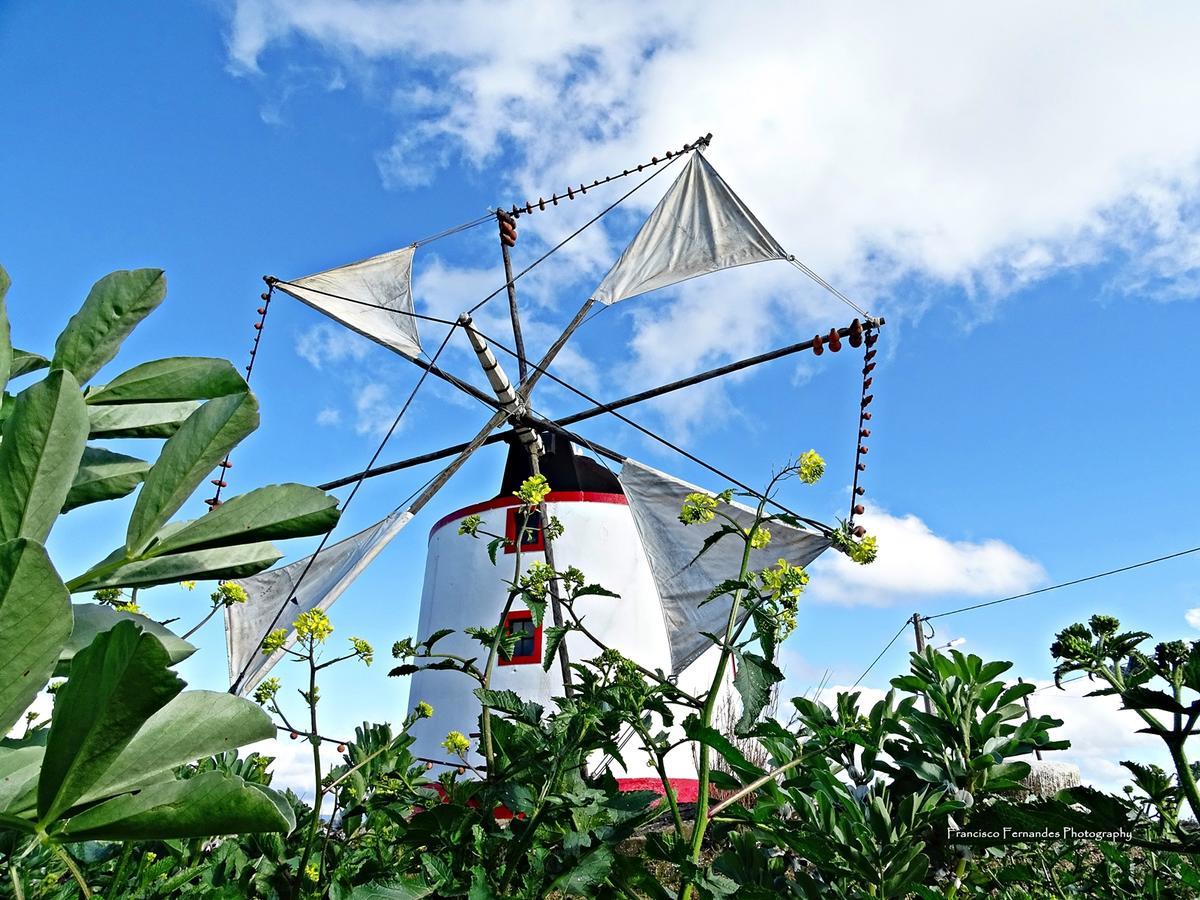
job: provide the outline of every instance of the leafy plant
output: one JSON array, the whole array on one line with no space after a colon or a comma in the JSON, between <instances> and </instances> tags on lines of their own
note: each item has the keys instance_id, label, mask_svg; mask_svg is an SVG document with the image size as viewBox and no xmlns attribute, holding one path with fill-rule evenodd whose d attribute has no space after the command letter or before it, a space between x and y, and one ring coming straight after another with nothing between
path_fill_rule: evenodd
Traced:
<instances>
[{"instance_id":1,"label":"leafy plant","mask_svg":"<svg viewBox=\"0 0 1200 900\"><path fill-rule=\"evenodd\" d=\"M277 793L228 771L214 770L179 778L177 766L273 735L275 726L255 705L223 693L189 691L169 668L194 649L145 617L105 606L71 604L70 593L107 588L141 588L193 578L229 578L262 570L281 556L268 540L316 534L337 521L336 501L325 493L298 485L269 486L238 497L194 521L170 521L219 460L257 425L257 404L242 378L222 360L183 358L141 364L102 384L83 388L117 353L122 342L165 296L165 281L159 269L114 272L97 283L59 336L51 359L12 348L5 306L8 277L0 269L0 384L44 370L42 379L0 401L0 654L0 733L7 733L55 673L68 676L57 690L50 725L0 742L0 830L13 890L20 896L27 886L20 862L42 847L62 861L85 896L91 892L78 864L64 848L83 842L186 838L238 832L289 831L294 825L293 809ZM75 507L126 496L140 485L122 545L84 573L63 581L43 546L60 515ZM89 438L166 437L158 459L150 463L87 444Z\"/></svg>"}]
</instances>

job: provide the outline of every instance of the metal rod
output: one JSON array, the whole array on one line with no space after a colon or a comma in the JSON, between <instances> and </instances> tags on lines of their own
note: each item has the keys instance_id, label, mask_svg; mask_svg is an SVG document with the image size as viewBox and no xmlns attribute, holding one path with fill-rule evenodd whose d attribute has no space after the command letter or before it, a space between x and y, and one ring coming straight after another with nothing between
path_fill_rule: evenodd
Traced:
<instances>
[{"instance_id":1,"label":"metal rod","mask_svg":"<svg viewBox=\"0 0 1200 900\"><path fill-rule=\"evenodd\" d=\"M519 382L524 383L528 376L528 369L519 314L509 246L504 237L503 226L507 223L513 223L513 217L509 216L501 210L497 210L497 220L501 228L500 241L514 340L514 345L517 355Z\"/></svg>"},{"instance_id":2,"label":"metal rod","mask_svg":"<svg viewBox=\"0 0 1200 900\"><path fill-rule=\"evenodd\" d=\"M763 363L812 349L815 341L809 340L776 349L625 397L604 405L595 406L556 420L536 419L542 427L556 426L562 428L599 416L611 410L619 409L661 396ZM362 477L369 478L405 469L452 456L466 447L464 443L374 468L364 473L360 472L319 485L321 490L330 490L350 484ZM419 360L413 360L436 376L456 385L492 406L496 406L496 400L461 380ZM492 444L508 439L508 433L498 433L486 439L484 444ZM616 454L609 455L593 442L588 442L601 453L619 461L621 457ZM839 336L846 337L850 334L850 327L838 329ZM569 433L558 432L578 443L579 438L572 438ZM884 325L884 319L878 319L875 324Z\"/></svg>"}]
</instances>

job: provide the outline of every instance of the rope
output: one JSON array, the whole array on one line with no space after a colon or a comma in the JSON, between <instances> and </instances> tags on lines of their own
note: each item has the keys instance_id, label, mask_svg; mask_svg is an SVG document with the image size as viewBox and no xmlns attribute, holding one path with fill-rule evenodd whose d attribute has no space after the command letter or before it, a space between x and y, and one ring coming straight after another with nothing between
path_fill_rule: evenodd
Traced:
<instances>
[{"instance_id":1,"label":"rope","mask_svg":"<svg viewBox=\"0 0 1200 900\"><path fill-rule=\"evenodd\" d=\"M273 294L274 289L273 285L268 284L267 290L260 295L263 305L258 308L259 319L255 324L255 339L249 354L248 363L245 367L245 383L249 385L263 331ZM221 492L227 485L225 478L227 472L232 466L230 459L232 451L228 451L219 464L220 474L210 482L216 486L215 495L204 502L210 509L214 509L221 504Z\"/></svg>"},{"instance_id":2,"label":"rope","mask_svg":"<svg viewBox=\"0 0 1200 900\"><path fill-rule=\"evenodd\" d=\"M415 248L478 226L494 219L493 213L488 213L474 220L454 226L432 235L416 241L412 242L411 246Z\"/></svg>"},{"instance_id":3,"label":"rope","mask_svg":"<svg viewBox=\"0 0 1200 900\"><path fill-rule=\"evenodd\" d=\"M1170 560L1200 551L1200 546L1198 546L1159 557L1065 582L1007 597L955 609L922 618L927 621L1000 604L1087 582Z\"/></svg>"},{"instance_id":4,"label":"rope","mask_svg":"<svg viewBox=\"0 0 1200 900\"><path fill-rule=\"evenodd\" d=\"M448 326L456 326L456 321L425 314L421 314L414 311L398 309L380 304L349 297L279 279L274 279L274 284L290 287L303 291L322 295L331 298L370 308L377 309L423 321L427 321Z\"/></svg>"},{"instance_id":5,"label":"rope","mask_svg":"<svg viewBox=\"0 0 1200 900\"><path fill-rule=\"evenodd\" d=\"M708 134L689 144L684 144L680 151L667 150L664 157L652 157L650 162L637 165L635 169L626 169L621 172L593 181L590 187L594 188L633 174L642 172L646 168L666 163L694 149L706 148L711 141L712 135ZM573 200L576 194L587 194L588 187L581 183L579 188L568 187L565 194L555 194L548 200L539 197L537 204L529 200L524 204L514 204L508 214L515 218L522 214L532 214L535 210L544 211L548 202L556 206L559 200Z\"/></svg>"},{"instance_id":6,"label":"rope","mask_svg":"<svg viewBox=\"0 0 1200 900\"><path fill-rule=\"evenodd\" d=\"M789 254L785 259L816 283L837 298L849 306L862 317L869 319L870 315L852 300L832 285L822 277L794 256Z\"/></svg>"},{"instance_id":7,"label":"rope","mask_svg":"<svg viewBox=\"0 0 1200 900\"><path fill-rule=\"evenodd\" d=\"M473 314L502 291L507 291L509 284L513 284L551 255L556 252L640 189L665 171L678 160L683 158L683 154L677 154L662 167L643 180L577 229L517 274L509 281L502 285L474 306L468 310L468 314Z\"/></svg>"},{"instance_id":8,"label":"rope","mask_svg":"<svg viewBox=\"0 0 1200 900\"><path fill-rule=\"evenodd\" d=\"M349 495L341 507L342 514L348 508L365 480L365 475L375 463L411 405L429 375L429 371L425 369L372 456L362 475L355 483ZM308 561L288 595L263 633L260 642L275 628L289 603L294 603L296 594L320 553L326 545L336 526L336 523L326 531L314 553L309 557ZM253 661L253 655L243 667L230 689L230 693L236 693ZM448 331L433 358L435 362L448 345L457 327L456 322Z\"/></svg>"}]
</instances>

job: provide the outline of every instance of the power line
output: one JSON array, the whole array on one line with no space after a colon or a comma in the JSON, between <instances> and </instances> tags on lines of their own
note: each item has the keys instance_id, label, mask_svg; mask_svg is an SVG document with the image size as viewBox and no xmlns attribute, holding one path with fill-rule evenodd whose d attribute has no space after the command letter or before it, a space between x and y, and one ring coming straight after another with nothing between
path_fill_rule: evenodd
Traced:
<instances>
[{"instance_id":1,"label":"power line","mask_svg":"<svg viewBox=\"0 0 1200 900\"><path fill-rule=\"evenodd\" d=\"M863 672L855 681L852 687L857 687L894 644L899 637L906 631L911 623L911 619L906 619L900 628Z\"/></svg>"},{"instance_id":2,"label":"power line","mask_svg":"<svg viewBox=\"0 0 1200 900\"><path fill-rule=\"evenodd\" d=\"M1163 556L1046 587L999 599L971 605L921 618L928 621L982 608L988 607L1079 584L1170 560L1200 551L1200 545Z\"/></svg>"}]
</instances>

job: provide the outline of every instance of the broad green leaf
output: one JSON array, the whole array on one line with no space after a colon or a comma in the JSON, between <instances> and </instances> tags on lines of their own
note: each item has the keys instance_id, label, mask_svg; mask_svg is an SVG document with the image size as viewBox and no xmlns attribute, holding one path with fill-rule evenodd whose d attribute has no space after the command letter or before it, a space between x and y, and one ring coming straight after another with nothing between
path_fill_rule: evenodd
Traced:
<instances>
[{"instance_id":1,"label":"broad green leaf","mask_svg":"<svg viewBox=\"0 0 1200 900\"><path fill-rule=\"evenodd\" d=\"M741 698L742 712L735 729L740 735L750 729L770 700L773 686L783 680L783 674L774 663L756 654L750 653L740 653L735 656L737 664L734 685Z\"/></svg>"},{"instance_id":2,"label":"broad green leaf","mask_svg":"<svg viewBox=\"0 0 1200 900\"><path fill-rule=\"evenodd\" d=\"M338 521L337 498L318 489L298 484L280 484L263 487L232 498L203 516L193 521L152 543L148 553L155 557L185 549L194 550L245 543L308 536L326 532Z\"/></svg>"},{"instance_id":3,"label":"broad green leaf","mask_svg":"<svg viewBox=\"0 0 1200 900\"><path fill-rule=\"evenodd\" d=\"M697 717L691 715L683 722L685 732L688 737L717 751L730 767L747 783L766 774L763 770L749 761L741 750L729 740L729 738L714 728L701 725Z\"/></svg>"},{"instance_id":4,"label":"broad green leaf","mask_svg":"<svg viewBox=\"0 0 1200 900\"><path fill-rule=\"evenodd\" d=\"M15 815L22 811L27 803L25 799L34 793L44 754L44 747L37 745L29 745L20 747L0 747L0 813Z\"/></svg>"},{"instance_id":5,"label":"broad green leaf","mask_svg":"<svg viewBox=\"0 0 1200 900\"><path fill-rule=\"evenodd\" d=\"M614 855L609 847L603 845L584 856L552 883L551 889L560 891L566 896L596 897L600 892L596 889L606 880L614 864Z\"/></svg>"},{"instance_id":6,"label":"broad green leaf","mask_svg":"<svg viewBox=\"0 0 1200 900\"><path fill-rule=\"evenodd\" d=\"M6 271L0 265L0 389L4 388L10 380L14 353L11 341L11 328L7 313L5 300L11 281Z\"/></svg>"},{"instance_id":7,"label":"broad green leaf","mask_svg":"<svg viewBox=\"0 0 1200 900\"><path fill-rule=\"evenodd\" d=\"M80 799L80 803L102 799L134 788L155 774L258 741L274 738L276 730L268 714L253 702L224 692L186 691L177 696L150 718L104 774Z\"/></svg>"},{"instance_id":8,"label":"broad green leaf","mask_svg":"<svg viewBox=\"0 0 1200 900\"><path fill-rule=\"evenodd\" d=\"M168 438L177 432L182 425L201 404L196 401L177 401L179 402L97 405L87 407L91 438Z\"/></svg>"},{"instance_id":9,"label":"broad green leaf","mask_svg":"<svg viewBox=\"0 0 1200 900\"><path fill-rule=\"evenodd\" d=\"M132 513L127 534L126 547L132 557L142 554L155 534L180 507L229 450L258 426L258 405L252 394L242 393L207 401L189 417L183 425L164 445L158 459L148 472Z\"/></svg>"},{"instance_id":10,"label":"broad green leaf","mask_svg":"<svg viewBox=\"0 0 1200 900\"><path fill-rule=\"evenodd\" d=\"M356 886L349 896L351 900L420 900L433 894L435 888L427 887L422 880L415 876L403 876L386 882L377 882Z\"/></svg>"},{"instance_id":11,"label":"broad green leaf","mask_svg":"<svg viewBox=\"0 0 1200 900\"><path fill-rule=\"evenodd\" d=\"M559 647L568 632L572 630L572 625L552 626L545 629L544 636L544 652L543 667L545 671L549 672L558 653Z\"/></svg>"},{"instance_id":12,"label":"broad green leaf","mask_svg":"<svg viewBox=\"0 0 1200 900\"><path fill-rule=\"evenodd\" d=\"M19 719L51 676L60 652L71 632L71 609L66 589L41 544L20 538L0 545L0 736L6 734Z\"/></svg>"},{"instance_id":13,"label":"broad green leaf","mask_svg":"<svg viewBox=\"0 0 1200 900\"><path fill-rule=\"evenodd\" d=\"M219 772L208 772L188 779L154 784L134 794L126 794L101 803L70 818L57 837L74 842L86 840L138 840L199 838L219 835L290 831L295 826L266 794L238 777Z\"/></svg>"},{"instance_id":14,"label":"broad green leaf","mask_svg":"<svg viewBox=\"0 0 1200 900\"><path fill-rule=\"evenodd\" d=\"M158 639L168 654L172 667L195 653L196 648L173 633L167 628L139 614L117 610L110 606L97 603L85 603L72 605L74 625L59 657L54 676L64 677L69 674L72 661L77 653L90 645L98 634L108 631L123 621L130 621Z\"/></svg>"},{"instance_id":15,"label":"broad green leaf","mask_svg":"<svg viewBox=\"0 0 1200 900\"><path fill-rule=\"evenodd\" d=\"M50 363L44 356L28 351L12 348L11 369L9 376L9 380L17 378L35 371L49 367Z\"/></svg>"},{"instance_id":16,"label":"broad green leaf","mask_svg":"<svg viewBox=\"0 0 1200 900\"><path fill-rule=\"evenodd\" d=\"M123 497L132 492L142 480L151 465L143 460L95 447L85 447L79 466L63 506L63 512L91 503Z\"/></svg>"},{"instance_id":17,"label":"broad green leaf","mask_svg":"<svg viewBox=\"0 0 1200 900\"><path fill-rule=\"evenodd\" d=\"M8 540L24 536L41 543L45 540L61 510L82 455L88 431L86 411L78 385L70 373L59 369L53 371L42 381L22 391L14 400L12 413L5 419L0 450L0 539Z\"/></svg>"},{"instance_id":18,"label":"broad green leaf","mask_svg":"<svg viewBox=\"0 0 1200 900\"><path fill-rule=\"evenodd\" d=\"M176 553L162 556L125 562L106 560L68 583L68 588L74 593L106 587L146 587L189 580L209 580L242 578L263 571L281 558L283 554L271 543L261 542L252 544Z\"/></svg>"},{"instance_id":19,"label":"broad green leaf","mask_svg":"<svg viewBox=\"0 0 1200 900\"><path fill-rule=\"evenodd\" d=\"M248 385L231 363L223 359L200 357L175 357L143 363L115 377L105 385L92 389L85 398L89 404L117 404L210 399L248 391Z\"/></svg>"},{"instance_id":20,"label":"broad green leaf","mask_svg":"<svg viewBox=\"0 0 1200 900\"><path fill-rule=\"evenodd\" d=\"M74 314L56 342L52 365L70 370L81 384L85 383L115 356L124 340L140 322L161 303L166 291L166 282L162 270L157 269L117 270L95 283L78 312Z\"/></svg>"},{"instance_id":21,"label":"broad green leaf","mask_svg":"<svg viewBox=\"0 0 1200 900\"><path fill-rule=\"evenodd\" d=\"M182 690L184 683L168 667L171 660L160 642L130 622L119 622L114 628L97 636L90 646L76 654L68 679L55 696L55 704L38 791L38 815L43 827L48 826L95 784L147 720Z\"/></svg>"}]
</instances>

